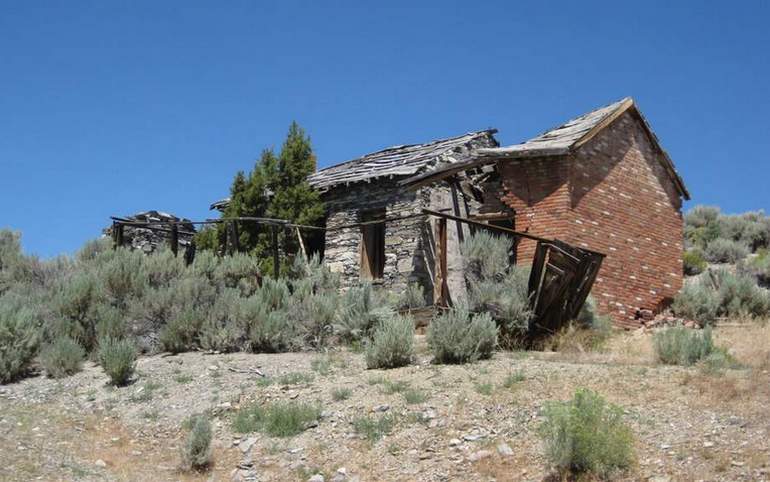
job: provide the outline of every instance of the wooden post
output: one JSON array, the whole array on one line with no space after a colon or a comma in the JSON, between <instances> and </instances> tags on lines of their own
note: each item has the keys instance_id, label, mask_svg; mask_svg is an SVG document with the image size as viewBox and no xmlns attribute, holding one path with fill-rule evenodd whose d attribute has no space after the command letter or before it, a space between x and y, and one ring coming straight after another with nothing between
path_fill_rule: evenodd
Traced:
<instances>
[{"instance_id":1,"label":"wooden post","mask_svg":"<svg viewBox=\"0 0 770 482\"><path fill-rule=\"evenodd\" d=\"M307 260L308 258L305 246L304 245L303 239L299 227L295 227L296 233L298 237L299 244L301 252L305 259Z\"/></svg>"},{"instance_id":2,"label":"wooden post","mask_svg":"<svg viewBox=\"0 0 770 482\"><path fill-rule=\"evenodd\" d=\"M113 237L114 241L113 246L113 250L123 246L124 240L124 225L121 223L113 223Z\"/></svg>"},{"instance_id":3,"label":"wooden post","mask_svg":"<svg viewBox=\"0 0 770 482\"><path fill-rule=\"evenodd\" d=\"M445 218L439 218L436 223L436 232L435 236L436 250L435 270L434 291L434 304L442 307L447 306L447 296L448 292L447 283L447 222Z\"/></svg>"},{"instance_id":4,"label":"wooden post","mask_svg":"<svg viewBox=\"0 0 770 482\"><path fill-rule=\"evenodd\" d=\"M236 252L240 252L240 246L239 231L237 223L237 221L232 221L231 225L233 242L232 241L234 251Z\"/></svg>"},{"instance_id":5,"label":"wooden post","mask_svg":"<svg viewBox=\"0 0 770 482\"><path fill-rule=\"evenodd\" d=\"M171 225L171 229L170 244L171 250L175 257L177 256L178 252L178 243L179 239L178 230L178 225L175 223Z\"/></svg>"},{"instance_id":6,"label":"wooden post","mask_svg":"<svg viewBox=\"0 0 770 482\"><path fill-rule=\"evenodd\" d=\"M274 277L276 280L279 276L280 272L280 262L278 248L278 225L271 225L272 246L273 256Z\"/></svg>"}]
</instances>

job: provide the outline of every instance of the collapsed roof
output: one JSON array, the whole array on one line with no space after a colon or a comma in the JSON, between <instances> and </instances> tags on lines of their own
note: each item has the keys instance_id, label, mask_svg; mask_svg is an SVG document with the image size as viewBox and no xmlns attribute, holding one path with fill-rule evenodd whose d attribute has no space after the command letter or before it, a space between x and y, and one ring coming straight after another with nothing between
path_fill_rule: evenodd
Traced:
<instances>
[{"instance_id":1,"label":"collapsed roof","mask_svg":"<svg viewBox=\"0 0 770 482\"><path fill-rule=\"evenodd\" d=\"M487 145L499 145L493 136L498 130L489 129L421 144L393 146L358 158L317 171L308 178L311 185L322 191L326 191L338 185L367 181L383 177L410 176L429 168L442 165L449 165L466 159L474 141L484 140Z\"/></svg>"},{"instance_id":2,"label":"collapsed roof","mask_svg":"<svg viewBox=\"0 0 770 482\"><path fill-rule=\"evenodd\" d=\"M617 102L592 111L568 121L564 124L522 143L509 146L477 149L474 157L464 162L440 167L403 180L401 184L413 187L440 180L461 171L495 163L502 159L508 159L559 156L570 154L593 138L598 133L627 111L639 119L653 146L659 151L662 164L673 181L680 194L686 199L690 199L690 195L667 153L662 147L647 121L641 113L632 98L627 97Z\"/></svg>"}]
</instances>

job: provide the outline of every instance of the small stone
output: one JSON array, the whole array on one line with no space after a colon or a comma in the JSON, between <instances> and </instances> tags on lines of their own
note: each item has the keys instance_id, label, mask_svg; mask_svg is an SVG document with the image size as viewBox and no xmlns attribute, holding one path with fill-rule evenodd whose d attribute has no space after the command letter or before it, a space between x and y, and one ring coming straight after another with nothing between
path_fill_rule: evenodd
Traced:
<instances>
[{"instance_id":1,"label":"small stone","mask_svg":"<svg viewBox=\"0 0 770 482\"><path fill-rule=\"evenodd\" d=\"M104 460L100 459L99 459L93 464L97 467L103 468L107 467L107 464Z\"/></svg>"},{"instance_id":2,"label":"small stone","mask_svg":"<svg viewBox=\"0 0 770 482\"><path fill-rule=\"evenodd\" d=\"M731 465L737 467L742 467L746 464L744 462L738 461L733 460L732 462L731 460Z\"/></svg>"},{"instance_id":3,"label":"small stone","mask_svg":"<svg viewBox=\"0 0 770 482\"><path fill-rule=\"evenodd\" d=\"M665 444L661 444L660 447L660 449L665 450L667 450L671 448L671 445Z\"/></svg>"},{"instance_id":4,"label":"small stone","mask_svg":"<svg viewBox=\"0 0 770 482\"><path fill-rule=\"evenodd\" d=\"M436 418L436 413L434 410L430 409L429 409L423 412L423 418L427 420L431 420Z\"/></svg>"},{"instance_id":5,"label":"small stone","mask_svg":"<svg viewBox=\"0 0 770 482\"><path fill-rule=\"evenodd\" d=\"M468 434L463 436L464 441L476 441L484 438L486 436L482 434Z\"/></svg>"},{"instance_id":6,"label":"small stone","mask_svg":"<svg viewBox=\"0 0 770 482\"><path fill-rule=\"evenodd\" d=\"M385 412L389 410L390 408L391 407L387 404L382 404L384 405L379 405L374 407L373 410L375 412Z\"/></svg>"},{"instance_id":7,"label":"small stone","mask_svg":"<svg viewBox=\"0 0 770 482\"><path fill-rule=\"evenodd\" d=\"M298 448L293 448L288 450L287 452L290 454L296 454L302 451L304 449L301 447L296 447Z\"/></svg>"},{"instance_id":8,"label":"small stone","mask_svg":"<svg viewBox=\"0 0 770 482\"><path fill-rule=\"evenodd\" d=\"M715 446L714 442L708 441L707 441L703 443L703 447L706 448L710 448Z\"/></svg>"},{"instance_id":9,"label":"small stone","mask_svg":"<svg viewBox=\"0 0 770 482\"><path fill-rule=\"evenodd\" d=\"M453 447L458 446L462 443L461 440L457 439L457 438L450 439L449 444L449 445Z\"/></svg>"},{"instance_id":10,"label":"small stone","mask_svg":"<svg viewBox=\"0 0 770 482\"><path fill-rule=\"evenodd\" d=\"M314 421L307 422L305 425L305 429L315 428L318 427L319 423L317 420L312 420Z\"/></svg>"},{"instance_id":11,"label":"small stone","mask_svg":"<svg viewBox=\"0 0 770 482\"><path fill-rule=\"evenodd\" d=\"M511 456L514 454L512 449L511 448L507 443L503 442L497 445L497 450L500 455L505 456Z\"/></svg>"},{"instance_id":12,"label":"small stone","mask_svg":"<svg viewBox=\"0 0 770 482\"><path fill-rule=\"evenodd\" d=\"M324 476L321 474L315 474L308 479L307 482L324 482L325 480Z\"/></svg>"},{"instance_id":13,"label":"small stone","mask_svg":"<svg viewBox=\"0 0 770 482\"><path fill-rule=\"evenodd\" d=\"M256 444L258 438L254 437L250 437L240 442L239 447L242 453L246 453L250 451L252 447Z\"/></svg>"},{"instance_id":14,"label":"small stone","mask_svg":"<svg viewBox=\"0 0 770 482\"><path fill-rule=\"evenodd\" d=\"M480 460L490 457L492 454L492 452L488 450L479 450L469 456L469 460L474 462Z\"/></svg>"},{"instance_id":15,"label":"small stone","mask_svg":"<svg viewBox=\"0 0 770 482\"><path fill-rule=\"evenodd\" d=\"M211 365L206 368L211 371L215 371L219 369L218 368L216 365Z\"/></svg>"}]
</instances>

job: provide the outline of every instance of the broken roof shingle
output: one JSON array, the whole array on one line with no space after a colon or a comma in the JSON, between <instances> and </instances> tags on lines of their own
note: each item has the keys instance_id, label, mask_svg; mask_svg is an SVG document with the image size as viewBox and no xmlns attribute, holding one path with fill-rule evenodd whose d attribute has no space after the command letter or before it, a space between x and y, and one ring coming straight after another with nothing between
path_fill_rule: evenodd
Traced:
<instances>
[{"instance_id":1,"label":"broken roof shingle","mask_svg":"<svg viewBox=\"0 0 770 482\"><path fill-rule=\"evenodd\" d=\"M558 127L547 131L540 135L519 144L488 149L479 149L479 155L500 155L508 157L528 157L546 155L558 155L567 153L574 145L594 129L600 126L602 122L612 117L614 113L625 109L634 103L629 96L619 101L592 111L570 120Z\"/></svg>"},{"instance_id":2,"label":"broken roof shingle","mask_svg":"<svg viewBox=\"0 0 770 482\"><path fill-rule=\"evenodd\" d=\"M393 146L370 154L317 171L308 178L311 185L320 190L328 190L336 185L354 183L382 177L409 176L421 171L427 166L441 162L453 163L460 160L452 157L451 154L463 152L472 141L488 137L491 145L498 145L493 136L497 129L489 129L481 131L472 132L459 136L443 139L421 144Z\"/></svg>"}]
</instances>

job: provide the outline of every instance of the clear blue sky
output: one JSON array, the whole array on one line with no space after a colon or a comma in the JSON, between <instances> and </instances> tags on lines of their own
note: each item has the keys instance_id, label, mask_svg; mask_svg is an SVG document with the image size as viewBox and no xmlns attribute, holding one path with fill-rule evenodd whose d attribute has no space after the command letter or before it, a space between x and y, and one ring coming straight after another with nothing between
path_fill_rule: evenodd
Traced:
<instances>
[{"instance_id":1,"label":"clear blue sky","mask_svg":"<svg viewBox=\"0 0 770 482\"><path fill-rule=\"evenodd\" d=\"M768 207L770 125L767 120L770 101L770 8L767 2L367 2L277 2L255 1L202 2L187 0L133 2L101 1L43 2L3 1L0 6L0 225L23 231L24 250L46 257L74 250L108 223L108 217L155 209L197 219L209 217L208 204L226 195L233 175L238 169L249 169L262 148L280 145L293 118L309 132L321 167L391 145L420 142L494 126L503 145L520 142L585 111L631 94L638 102L693 193L693 203L718 204L728 213Z\"/></svg>"}]
</instances>

